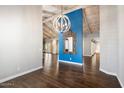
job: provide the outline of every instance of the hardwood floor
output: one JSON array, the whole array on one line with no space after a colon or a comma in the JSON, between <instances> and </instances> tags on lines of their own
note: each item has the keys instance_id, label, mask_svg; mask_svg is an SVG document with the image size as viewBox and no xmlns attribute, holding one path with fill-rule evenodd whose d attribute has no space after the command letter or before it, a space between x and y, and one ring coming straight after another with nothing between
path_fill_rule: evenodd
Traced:
<instances>
[{"instance_id":1,"label":"hardwood floor","mask_svg":"<svg viewBox=\"0 0 124 93\"><path fill-rule=\"evenodd\" d=\"M82 65L76 65L68 63L58 62L57 61L57 55L45 54L44 68L28 74L20 77L18 77L12 80L5 82L1 84L0 85L2 87L9 88L7 87L14 88L57 88L70 88L68 87L75 88L98 88L117 88L121 87L116 77L114 76L109 75L104 73L100 71L99 70L99 55L96 55L91 58L89 57L84 57L84 64Z\"/></svg>"}]
</instances>

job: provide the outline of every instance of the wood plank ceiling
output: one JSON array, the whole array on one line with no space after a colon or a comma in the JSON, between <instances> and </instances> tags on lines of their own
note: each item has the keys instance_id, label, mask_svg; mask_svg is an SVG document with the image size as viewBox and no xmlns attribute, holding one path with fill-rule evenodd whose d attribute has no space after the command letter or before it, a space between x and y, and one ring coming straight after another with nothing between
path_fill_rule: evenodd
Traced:
<instances>
[{"instance_id":1,"label":"wood plank ceiling","mask_svg":"<svg viewBox=\"0 0 124 93\"><path fill-rule=\"evenodd\" d=\"M63 8L64 12L63 10L63 13L67 13L69 12L77 9L82 8L84 9L84 13L82 14L84 14L83 27L83 31L85 32L90 31L92 33L98 31L99 31L100 27L99 29L99 22L100 24L99 19L100 19L99 16L99 6L95 5L91 6L92 5L88 6L84 6L72 5L64 5ZM54 30L52 25L54 17L59 14L61 10L60 11L60 6L58 5L43 5L43 38L45 39L49 39L56 38L58 37L58 33L55 31Z\"/></svg>"}]
</instances>

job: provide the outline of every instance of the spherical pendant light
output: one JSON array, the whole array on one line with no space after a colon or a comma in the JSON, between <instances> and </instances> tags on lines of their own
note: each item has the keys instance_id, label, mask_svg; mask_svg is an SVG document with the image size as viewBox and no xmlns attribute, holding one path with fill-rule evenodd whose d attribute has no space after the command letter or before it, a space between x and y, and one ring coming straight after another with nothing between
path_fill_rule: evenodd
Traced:
<instances>
[{"instance_id":1,"label":"spherical pendant light","mask_svg":"<svg viewBox=\"0 0 124 93\"><path fill-rule=\"evenodd\" d=\"M53 22L53 26L55 30L55 31L60 32L65 32L69 31L70 27L71 27L71 23L68 17L69 16L64 15L61 13L60 15L55 18Z\"/></svg>"}]
</instances>

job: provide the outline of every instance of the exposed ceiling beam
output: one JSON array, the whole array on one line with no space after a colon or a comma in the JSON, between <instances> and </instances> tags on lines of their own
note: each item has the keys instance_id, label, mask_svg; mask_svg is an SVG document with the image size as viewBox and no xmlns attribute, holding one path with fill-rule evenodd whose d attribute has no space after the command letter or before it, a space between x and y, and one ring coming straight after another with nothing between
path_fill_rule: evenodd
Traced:
<instances>
[{"instance_id":1,"label":"exposed ceiling beam","mask_svg":"<svg viewBox=\"0 0 124 93\"><path fill-rule=\"evenodd\" d=\"M43 27L44 32L46 32L51 35L54 35L51 33L52 32L48 30L47 27Z\"/></svg>"},{"instance_id":2,"label":"exposed ceiling beam","mask_svg":"<svg viewBox=\"0 0 124 93\"><path fill-rule=\"evenodd\" d=\"M43 35L47 36L48 38L52 38L51 34L49 34L49 32L47 30L43 29L44 31L43 30Z\"/></svg>"},{"instance_id":3,"label":"exposed ceiling beam","mask_svg":"<svg viewBox=\"0 0 124 93\"><path fill-rule=\"evenodd\" d=\"M43 23L50 31L54 32L56 31L53 31L52 24L51 22L47 23Z\"/></svg>"},{"instance_id":4,"label":"exposed ceiling beam","mask_svg":"<svg viewBox=\"0 0 124 93\"><path fill-rule=\"evenodd\" d=\"M54 31L53 30L53 29L44 23L43 25L45 26L45 30L46 29L50 32L54 34L52 35L57 35L58 33ZM50 24L50 23L49 22L49 24Z\"/></svg>"},{"instance_id":5,"label":"exposed ceiling beam","mask_svg":"<svg viewBox=\"0 0 124 93\"><path fill-rule=\"evenodd\" d=\"M48 26L53 32L58 35L58 32L54 30L56 29L53 28L53 22L51 21L49 21L49 25ZM49 27L49 26L50 26L51 27Z\"/></svg>"},{"instance_id":6,"label":"exposed ceiling beam","mask_svg":"<svg viewBox=\"0 0 124 93\"><path fill-rule=\"evenodd\" d=\"M43 37L48 39L51 38L48 34L44 33L43 32Z\"/></svg>"},{"instance_id":7,"label":"exposed ceiling beam","mask_svg":"<svg viewBox=\"0 0 124 93\"><path fill-rule=\"evenodd\" d=\"M48 33L46 34L48 34L52 37L57 37L55 36L57 35L52 32L45 26L43 29Z\"/></svg>"},{"instance_id":8,"label":"exposed ceiling beam","mask_svg":"<svg viewBox=\"0 0 124 93\"><path fill-rule=\"evenodd\" d=\"M43 10L43 14L44 13L51 15L56 15L56 13L55 12L51 12L46 10Z\"/></svg>"},{"instance_id":9,"label":"exposed ceiling beam","mask_svg":"<svg viewBox=\"0 0 124 93\"><path fill-rule=\"evenodd\" d=\"M50 37L46 36L43 32L43 38L48 39Z\"/></svg>"}]
</instances>

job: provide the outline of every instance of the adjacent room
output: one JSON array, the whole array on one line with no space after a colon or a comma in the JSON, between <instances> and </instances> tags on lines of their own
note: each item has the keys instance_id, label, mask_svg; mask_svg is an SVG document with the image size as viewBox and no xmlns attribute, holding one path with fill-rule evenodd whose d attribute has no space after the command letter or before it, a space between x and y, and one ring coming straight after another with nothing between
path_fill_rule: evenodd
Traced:
<instances>
[{"instance_id":1,"label":"adjacent room","mask_svg":"<svg viewBox=\"0 0 124 93\"><path fill-rule=\"evenodd\" d=\"M124 55L123 50L123 41L124 31L123 33L124 25L124 14L123 12L124 6L120 6L114 5L112 6L106 5L34 5L12 6L7 5L5 6L0 6L0 68L0 88L120 88L124 87L124 76L123 72L124 68L123 55Z\"/></svg>"}]
</instances>

